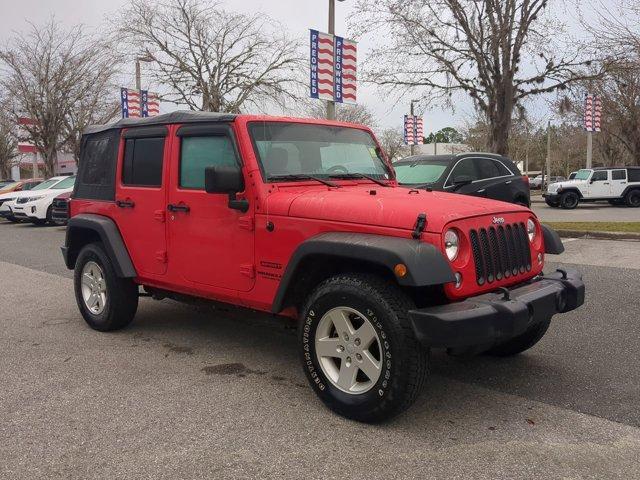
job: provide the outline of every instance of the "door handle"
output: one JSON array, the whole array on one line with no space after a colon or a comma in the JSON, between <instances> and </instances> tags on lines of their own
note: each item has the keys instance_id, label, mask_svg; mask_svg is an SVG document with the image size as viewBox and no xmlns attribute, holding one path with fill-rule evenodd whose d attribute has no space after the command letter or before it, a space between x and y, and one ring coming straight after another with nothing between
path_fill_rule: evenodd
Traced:
<instances>
[{"instance_id":1,"label":"door handle","mask_svg":"<svg viewBox=\"0 0 640 480\"><path fill-rule=\"evenodd\" d=\"M124 200L116 200L116 205L121 208L134 208L135 204L132 200L128 199Z\"/></svg>"},{"instance_id":2,"label":"door handle","mask_svg":"<svg viewBox=\"0 0 640 480\"><path fill-rule=\"evenodd\" d=\"M611 183L607 182L602 183L605 185L609 185Z\"/></svg>"},{"instance_id":3,"label":"door handle","mask_svg":"<svg viewBox=\"0 0 640 480\"><path fill-rule=\"evenodd\" d=\"M191 208L187 205L183 204L173 205L175 204L170 204L167 206L167 210L171 212L180 212L189 213L190 209Z\"/></svg>"}]
</instances>

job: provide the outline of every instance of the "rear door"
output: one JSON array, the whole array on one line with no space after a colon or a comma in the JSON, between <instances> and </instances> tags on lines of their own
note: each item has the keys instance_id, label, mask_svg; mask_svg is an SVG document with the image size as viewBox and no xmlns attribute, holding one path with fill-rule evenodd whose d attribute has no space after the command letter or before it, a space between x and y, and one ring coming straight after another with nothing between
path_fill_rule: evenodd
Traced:
<instances>
[{"instance_id":1,"label":"rear door","mask_svg":"<svg viewBox=\"0 0 640 480\"><path fill-rule=\"evenodd\" d=\"M255 274L253 262L254 250L253 214L251 210L245 213L229 208L229 195L220 193L212 194L205 192L205 167L215 165L225 166L240 165L240 158L231 126L223 124L185 125L177 129L173 142L173 159L167 207L169 239L169 252L171 276L192 282L204 289L216 293L238 291L248 291L253 287Z\"/></svg>"},{"instance_id":2,"label":"rear door","mask_svg":"<svg viewBox=\"0 0 640 480\"><path fill-rule=\"evenodd\" d=\"M620 197L625 189L628 183L627 178L627 169L617 169L611 171L611 197Z\"/></svg>"},{"instance_id":3,"label":"rear door","mask_svg":"<svg viewBox=\"0 0 640 480\"><path fill-rule=\"evenodd\" d=\"M165 221L164 209L166 204L165 189L167 174L165 167L169 150L165 145L167 138L167 128L163 126L154 127L134 128L125 131L122 136L119 157L116 186L116 204L118 208L115 218L135 267L139 274L161 275L166 272L167 264Z\"/></svg>"}]
</instances>

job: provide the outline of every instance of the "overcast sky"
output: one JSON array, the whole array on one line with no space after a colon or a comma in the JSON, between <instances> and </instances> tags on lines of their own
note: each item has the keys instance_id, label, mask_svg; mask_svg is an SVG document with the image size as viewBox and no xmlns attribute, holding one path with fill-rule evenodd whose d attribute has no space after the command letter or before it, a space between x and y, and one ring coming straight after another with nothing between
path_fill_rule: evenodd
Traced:
<instances>
[{"instance_id":1,"label":"overcast sky","mask_svg":"<svg viewBox=\"0 0 640 480\"><path fill-rule=\"evenodd\" d=\"M0 41L5 42L12 30L28 29L27 20L38 24L47 21L52 15L67 26L82 24L92 27L99 27L108 16L125 4L127 0L22 0L18 2L7 0L0 0ZM290 34L300 38L303 43L307 42L309 28L327 31L328 1L321 0L222 0L223 4L230 9L247 13L266 13L289 29ZM408 109L408 105L396 105L380 96L374 87L359 84L358 101L365 104L374 111L382 126L401 126L403 115ZM449 125L458 126L471 112L471 104L463 101L456 109L455 115L449 111L434 109L424 113L426 134ZM348 0L344 2L337 2L336 34L347 36L345 19L349 17L354 1ZM362 57L367 49L367 43L360 43L358 54ZM163 106L163 110L167 111L167 106Z\"/></svg>"}]
</instances>

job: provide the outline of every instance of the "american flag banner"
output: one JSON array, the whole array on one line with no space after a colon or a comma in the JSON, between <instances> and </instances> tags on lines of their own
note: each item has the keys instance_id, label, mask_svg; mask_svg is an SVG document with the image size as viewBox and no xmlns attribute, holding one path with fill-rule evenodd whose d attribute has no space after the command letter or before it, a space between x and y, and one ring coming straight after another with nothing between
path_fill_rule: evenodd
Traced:
<instances>
[{"instance_id":1,"label":"american flag banner","mask_svg":"<svg viewBox=\"0 0 640 480\"><path fill-rule=\"evenodd\" d=\"M142 104L142 117L151 117L159 115L159 97L157 93L149 92L146 90L141 90Z\"/></svg>"},{"instance_id":2,"label":"american flag banner","mask_svg":"<svg viewBox=\"0 0 640 480\"><path fill-rule=\"evenodd\" d=\"M338 102L356 103L357 54L357 46L356 42L335 36L335 83L335 101Z\"/></svg>"},{"instance_id":3,"label":"american flag banner","mask_svg":"<svg viewBox=\"0 0 640 480\"><path fill-rule=\"evenodd\" d=\"M591 94L587 94L585 98L584 117L584 129L588 132L601 132L601 124L602 104L600 96Z\"/></svg>"},{"instance_id":4,"label":"american flag banner","mask_svg":"<svg viewBox=\"0 0 640 480\"><path fill-rule=\"evenodd\" d=\"M141 101L141 96L139 91L133 89L121 88L121 100L122 118L139 118L142 116Z\"/></svg>"},{"instance_id":5,"label":"american flag banner","mask_svg":"<svg viewBox=\"0 0 640 480\"><path fill-rule=\"evenodd\" d=\"M407 145L415 145L422 144L424 131L423 126L423 118L418 116L410 115L404 115L404 143Z\"/></svg>"},{"instance_id":6,"label":"american flag banner","mask_svg":"<svg viewBox=\"0 0 640 480\"><path fill-rule=\"evenodd\" d=\"M334 86L334 67L335 63L334 54L334 47L335 39L333 35L322 33L315 30L310 30L310 94L311 98L326 100L334 100L335 91Z\"/></svg>"}]
</instances>

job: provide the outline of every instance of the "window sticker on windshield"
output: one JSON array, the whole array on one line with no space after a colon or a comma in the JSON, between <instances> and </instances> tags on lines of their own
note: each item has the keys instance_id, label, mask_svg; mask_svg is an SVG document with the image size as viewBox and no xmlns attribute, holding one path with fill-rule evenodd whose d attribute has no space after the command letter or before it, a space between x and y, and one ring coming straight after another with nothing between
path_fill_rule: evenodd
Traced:
<instances>
[{"instance_id":1,"label":"window sticker on windshield","mask_svg":"<svg viewBox=\"0 0 640 480\"><path fill-rule=\"evenodd\" d=\"M370 154L372 159L377 160L379 159L377 152L375 147L368 147L368 150Z\"/></svg>"}]
</instances>

